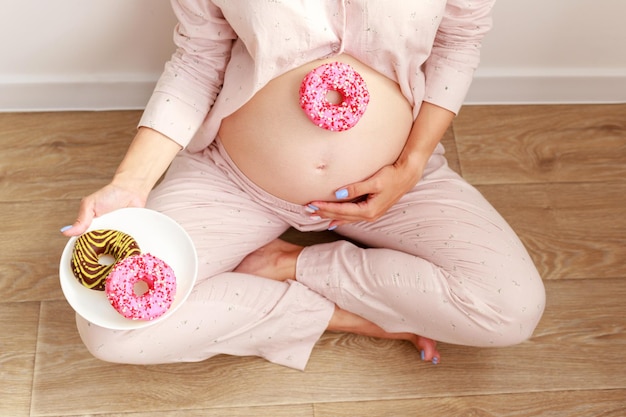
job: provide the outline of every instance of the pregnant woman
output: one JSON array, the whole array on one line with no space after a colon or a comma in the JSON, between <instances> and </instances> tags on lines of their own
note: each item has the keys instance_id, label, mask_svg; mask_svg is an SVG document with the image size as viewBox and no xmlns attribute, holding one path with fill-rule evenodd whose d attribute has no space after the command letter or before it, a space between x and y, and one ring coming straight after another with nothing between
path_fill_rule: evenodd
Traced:
<instances>
[{"instance_id":1,"label":"pregnant woman","mask_svg":"<svg viewBox=\"0 0 626 417\"><path fill-rule=\"evenodd\" d=\"M175 31L176 52L168 62L141 119L139 130L110 184L83 199L75 224L61 229L67 237L82 234L94 218L120 207L147 207L165 213L181 224L192 237L199 256L199 277L190 298L170 317L146 328L120 332L98 327L77 316L78 331L90 352L106 361L143 364L203 360L218 354L256 355L278 364L304 370L312 348L325 330L412 341L425 361L440 362L436 342L496 348L516 344L530 337L545 308L543 284L525 248L506 222L477 191L448 167L440 140L461 105L478 62L481 40L491 25L492 0L383 1L379 0L308 1L172 0L179 23ZM289 227L308 232L331 230L347 239L303 248L278 239Z\"/></svg>"}]
</instances>

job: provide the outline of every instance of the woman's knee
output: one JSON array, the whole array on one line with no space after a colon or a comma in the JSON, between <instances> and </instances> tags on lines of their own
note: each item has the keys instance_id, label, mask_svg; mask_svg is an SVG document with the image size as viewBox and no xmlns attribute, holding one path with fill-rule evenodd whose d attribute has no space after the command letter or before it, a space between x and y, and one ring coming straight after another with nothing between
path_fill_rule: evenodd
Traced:
<instances>
[{"instance_id":1,"label":"woman's knee","mask_svg":"<svg viewBox=\"0 0 626 417\"><path fill-rule=\"evenodd\" d=\"M451 343L481 347L503 347L519 344L531 338L544 312L546 296L542 280L534 267L508 264L497 275L492 271L476 270L472 276L465 271L464 275L453 277L448 281L451 285L446 305L454 310L451 315L452 330L443 328L445 335Z\"/></svg>"},{"instance_id":2,"label":"woman's knee","mask_svg":"<svg viewBox=\"0 0 626 417\"><path fill-rule=\"evenodd\" d=\"M114 363L141 364L140 360L129 355L132 350L126 349L124 339L121 334L128 332L107 329L94 325L77 315L76 318L77 328L82 341L85 346L92 356L102 361Z\"/></svg>"},{"instance_id":3,"label":"woman's knee","mask_svg":"<svg viewBox=\"0 0 626 417\"><path fill-rule=\"evenodd\" d=\"M499 321L499 325L493 329L498 333L499 346L509 346L519 344L531 338L544 312L546 299L545 289L538 274L530 278L526 277L526 282L522 284L521 278L505 295L501 297L497 306Z\"/></svg>"}]
</instances>

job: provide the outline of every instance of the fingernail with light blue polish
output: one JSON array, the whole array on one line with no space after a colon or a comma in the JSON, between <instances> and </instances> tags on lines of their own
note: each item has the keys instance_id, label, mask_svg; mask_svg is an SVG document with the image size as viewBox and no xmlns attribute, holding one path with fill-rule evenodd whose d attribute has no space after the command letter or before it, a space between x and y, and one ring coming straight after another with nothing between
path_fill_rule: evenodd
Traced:
<instances>
[{"instance_id":1,"label":"fingernail with light blue polish","mask_svg":"<svg viewBox=\"0 0 626 417\"><path fill-rule=\"evenodd\" d=\"M68 225L63 227L60 229L61 234L62 233L68 230L72 227L72 225Z\"/></svg>"},{"instance_id":2,"label":"fingernail with light blue polish","mask_svg":"<svg viewBox=\"0 0 626 417\"><path fill-rule=\"evenodd\" d=\"M337 227L337 225L334 225L330 227L329 226L328 230L331 231L335 230Z\"/></svg>"},{"instance_id":3,"label":"fingernail with light blue polish","mask_svg":"<svg viewBox=\"0 0 626 417\"><path fill-rule=\"evenodd\" d=\"M436 357L435 356L432 360L432 362L435 366L436 365L439 363L439 359Z\"/></svg>"},{"instance_id":4,"label":"fingernail with light blue polish","mask_svg":"<svg viewBox=\"0 0 626 417\"><path fill-rule=\"evenodd\" d=\"M335 195L337 199L344 199L348 197L348 190L344 188L336 191Z\"/></svg>"},{"instance_id":5,"label":"fingernail with light blue polish","mask_svg":"<svg viewBox=\"0 0 626 417\"><path fill-rule=\"evenodd\" d=\"M420 353L421 360L425 360L425 351L423 350L421 350Z\"/></svg>"},{"instance_id":6,"label":"fingernail with light blue polish","mask_svg":"<svg viewBox=\"0 0 626 417\"><path fill-rule=\"evenodd\" d=\"M305 211L310 212L308 213L313 213L319 210L319 208L312 204L308 204L306 208L305 207Z\"/></svg>"}]
</instances>

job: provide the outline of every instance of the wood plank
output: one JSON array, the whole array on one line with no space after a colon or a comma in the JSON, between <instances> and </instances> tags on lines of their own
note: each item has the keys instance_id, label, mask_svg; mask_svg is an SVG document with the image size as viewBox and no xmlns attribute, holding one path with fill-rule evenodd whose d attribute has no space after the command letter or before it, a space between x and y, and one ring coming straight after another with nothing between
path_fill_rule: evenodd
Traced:
<instances>
[{"instance_id":1,"label":"wood plank","mask_svg":"<svg viewBox=\"0 0 626 417\"><path fill-rule=\"evenodd\" d=\"M111 141L115 141L122 137L128 138L134 134L141 115L141 111L100 111L96 112L82 111L70 112L0 113L0 137L3 147L9 148L36 147L46 145L51 148L69 145L71 149L78 149L82 146L100 142L105 144Z\"/></svg>"},{"instance_id":2,"label":"wood plank","mask_svg":"<svg viewBox=\"0 0 626 417\"><path fill-rule=\"evenodd\" d=\"M0 141L2 148L0 155L0 201L22 201L33 199L79 198L98 189L109 181L122 158L134 134L139 114L135 112L76 112L72 113L48 113L0 114Z\"/></svg>"},{"instance_id":3,"label":"wood plank","mask_svg":"<svg viewBox=\"0 0 626 417\"><path fill-rule=\"evenodd\" d=\"M63 299L59 284L58 270L61 253L68 239L60 234L59 228L74 221L78 207L78 201L53 201L39 200L31 202L0 203L0 211L2 219L3 229L0 235L0 289L4 301L24 301L57 300Z\"/></svg>"},{"instance_id":4,"label":"wood plank","mask_svg":"<svg viewBox=\"0 0 626 417\"><path fill-rule=\"evenodd\" d=\"M152 412L181 408L250 407L316 403L451 397L557 391L626 389L626 363L623 359L626 352L626 309L622 300L626 297L626 279L605 280L547 281L548 303L546 314L532 340L516 347L497 349L482 349L445 345L441 346L443 361L437 366L419 361L419 353L406 343L378 340L351 335L326 334L316 346L306 371L301 372L270 364L261 359L220 356L203 362L152 366L129 366L104 363L90 357L78 338L71 309L63 302L43 302L33 394L33 415L137 411ZM66 401L68 391L74 394L71 404Z\"/></svg>"},{"instance_id":5,"label":"wood plank","mask_svg":"<svg viewBox=\"0 0 626 417\"><path fill-rule=\"evenodd\" d=\"M454 122L454 129L463 175L473 184L506 184L548 182L622 182L626 174L626 104L609 105L588 105L574 106L556 105L534 106L468 106L463 108Z\"/></svg>"},{"instance_id":6,"label":"wood plank","mask_svg":"<svg viewBox=\"0 0 626 417\"><path fill-rule=\"evenodd\" d=\"M524 242L544 279L599 278L626 277L626 219L624 208L626 204L626 182L608 184L601 183L545 184L484 185L477 187L485 196L508 221Z\"/></svg>"},{"instance_id":7,"label":"wood plank","mask_svg":"<svg viewBox=\"0 0 626 417\"><path fill-rule=\"evenodd\" d=\"M221 408L213 409L176 409L165 411L119 413L111 414L107 413L98 415L98 417L177 417L181 416L188 417L222 417L226 416L231 417L314 417L312 405L292 405L280 406L258 407L229 407L226 409Z\"/></svg>"},{"instance_id":8,"label":"wood plank","mask_svg":"<svg viewBox=\"0 0 626 417\"><path fill-rule=\"evenodd\" d=\"M626 390L594 391L547 392L538 392L509 395L493 395L481 396L430 398L407 400L379 401L315 404L315 417L421 417L425 416L438 417L454 416L459 417L622 417L626 415Z\"/></svg>"},{"instance_id":9,"label":"wood plank","mask_svg":"<svg viewBox=\"0 0 626 417\"><path fill-rule=\"evenodd\" d=\"M24 416L30 413L31 394L36 350L37 332L40 307L39 303L15 303L1 302L0 307L0 362L0 416Z\"/></svg>"}]
</instances>

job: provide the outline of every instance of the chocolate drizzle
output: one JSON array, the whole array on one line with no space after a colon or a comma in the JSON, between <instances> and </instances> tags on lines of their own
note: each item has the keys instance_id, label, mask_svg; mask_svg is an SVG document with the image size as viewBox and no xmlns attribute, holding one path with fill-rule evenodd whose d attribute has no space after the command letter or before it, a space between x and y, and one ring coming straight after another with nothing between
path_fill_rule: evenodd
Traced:
<instances>
[{"instance_id":1,"label":"chocolate drizzle","mask_svg":"<svg viewBox=\"0 0 626 417\"><path fill-rule=\"evenodd\" d=\"M83 286L94 290L103 291L105 287L105 280L113 267L114 263L110 265L104 265L99 262L101 256L106 255L112 256L116 262L127 257L140 254L141 250L133 237L125 233L116 230L104 229L91 231L82 235L76 241L71 261L71 267L74 274L78 280Z\"/></svg>"}]
</instances>

